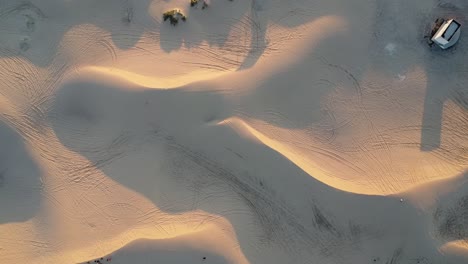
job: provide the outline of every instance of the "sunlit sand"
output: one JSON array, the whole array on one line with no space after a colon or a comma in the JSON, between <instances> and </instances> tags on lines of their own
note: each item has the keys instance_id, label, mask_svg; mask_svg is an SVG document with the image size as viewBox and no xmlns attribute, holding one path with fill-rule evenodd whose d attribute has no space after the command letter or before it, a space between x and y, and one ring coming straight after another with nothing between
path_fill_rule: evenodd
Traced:
<instances>
[{"instance_id":1,"label":"sunlit sand","mask_svg":"<svg viewBox=\"0 0 468 264\"><path fill-rule=\"evenodd\" d=\"M455 0L440 1L326 0L320 1L290 0L210 1L193 4L188 0L155 1L151 0L52 0L22 1L8 0L0 2L0 263L350 263L458 264L468 262L468 41L464 34L454 48L444 51L428 44L426 35L437 17L454 17L463 25L467 25L468 4ZM186 17L186 21L164 21L163 12L175 9Z\"/></svg>"}]
</instances>

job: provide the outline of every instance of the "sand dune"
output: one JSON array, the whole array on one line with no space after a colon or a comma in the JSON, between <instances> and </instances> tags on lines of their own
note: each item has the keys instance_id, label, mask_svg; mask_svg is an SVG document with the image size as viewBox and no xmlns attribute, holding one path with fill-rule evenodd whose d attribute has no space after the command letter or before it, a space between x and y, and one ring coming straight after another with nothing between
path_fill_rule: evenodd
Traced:
<instances>
[{"instance_id":1,"label":"sand dune","mask_svg":"<svg viewBox=\"0 0 468 264\"><path fill-rule=\"evenodd\" d=\"M230 233L224 232L220 233L219 227L212 226L207 226L195 232L187 232L180 236L170 239L157 240L143 239L139 239L132 242L106 256L96 258L97 261L102 258L102 262L123 263L130 263L138 260L139 263L154 263L155 260L166 263L248 263L236 244L231 241Z\"/></svg>"},{"instance_id":2,"label":"sand dune","mask_svg":"<svg viewBox=\"0 0 468 264\"><path fill-rule=\"evenodd\" d=\"M468 5L461 1L341 1L270 0L234 1L211 0L208 8L190 7L190 1L112 0L94 1L34 0L22 2L10 0L0 2L0 234L0 263L20 262L31 263L141 263L406 263L410 264L461 263L468 261L467 184L468 159L467 40L463 36L455 47L445 52L427 45L424 36L437 16L452 16L465 25ZM163 11L178 7L188 16L175 27L161 20Z\"/></svg>"}]
</instances>

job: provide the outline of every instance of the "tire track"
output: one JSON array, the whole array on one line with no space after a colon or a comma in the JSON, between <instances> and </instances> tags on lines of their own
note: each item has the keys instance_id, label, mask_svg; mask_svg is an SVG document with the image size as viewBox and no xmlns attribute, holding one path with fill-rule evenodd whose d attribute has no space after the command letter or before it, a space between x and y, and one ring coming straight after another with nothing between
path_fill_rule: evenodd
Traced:
<instances>
[{"instance_id":1,"label":"tire track","mask_svg":"<svg viewBox=\"0 0 468 264\"><path fill-rule=\"evenodd\" d=\"M107 40L108 39L103 38L98 41L98 44L104 48L107 54L109 54L111 58L111 62L115 62L117 59L117 53L115 50L114 45Z\"/></svg>"},{"instance_id":2,"label":"tire track","mask_svg":"<svg viewBox=\"0 0 468 264\"><path fill-rule=\"evenodd\" d=\"M308 247L313 248L321 247L330 244L322 237L317 237L317 230L310 230L311 226L305 226L299 219L295 217L295 213L286 207L286 205L279 201L273 201L274 198L263 189L264 186L259 186L250 180L243 178L242 180L238 177L230 172L222 168L214 162L209 160L203 155L178 144L173 139L168 141L168 146L182 157L187 158L205 170L209 172L208 176L213 177L223 183L227 184L233 192L239 195L252 211L265 233L265 237L266 241L276 241L286 250L293 252L299 249L292 245L298 243L298 239ZM182 166L179 163L178 167Z\"/></svg>"}]
</instances>

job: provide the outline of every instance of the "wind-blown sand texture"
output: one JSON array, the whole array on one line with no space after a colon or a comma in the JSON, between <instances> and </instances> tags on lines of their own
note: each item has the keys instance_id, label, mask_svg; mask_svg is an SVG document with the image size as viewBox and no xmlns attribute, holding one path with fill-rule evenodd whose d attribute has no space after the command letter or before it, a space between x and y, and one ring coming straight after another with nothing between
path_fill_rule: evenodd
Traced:
<instances>
[{"instance_id":1,"label":"wind-blown sand texture","mask_svg":"<svg viewBox=\"0 0 468 264\"><path fill-rule=\"evenodd\" d=\"M227 263L452 264L468 263L468 39L463 32L458 45L446 51L427 45L428 34L436 17L454 17L463 25L468 25L468 3L463 0L286 0L211 0L208 8L190 7L190 0L0 0L0 263L126 263ZM179 7L188 20L173 26L161 19L164 12Z\"/></svg>"}]
</instances>

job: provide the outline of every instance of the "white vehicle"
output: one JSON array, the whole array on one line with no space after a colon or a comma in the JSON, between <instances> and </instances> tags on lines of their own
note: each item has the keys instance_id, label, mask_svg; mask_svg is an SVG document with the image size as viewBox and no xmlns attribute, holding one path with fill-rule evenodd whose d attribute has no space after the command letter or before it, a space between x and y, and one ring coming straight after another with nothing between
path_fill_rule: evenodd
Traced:
<instances>
[{"instance_id":1,"label":"white vehicle","mask_svg":"<svg viewBox=\"0 0 468 264\"><path fill-rule=\"evenodd\" d=\"M460 36L461 30L460 31L461 24L454 20L455 19L451 19L443 22L442 24L436 32L432 37L431 40L443 49L446 49L454 45L458 40Z\"/></svg>"}]
</instances>

